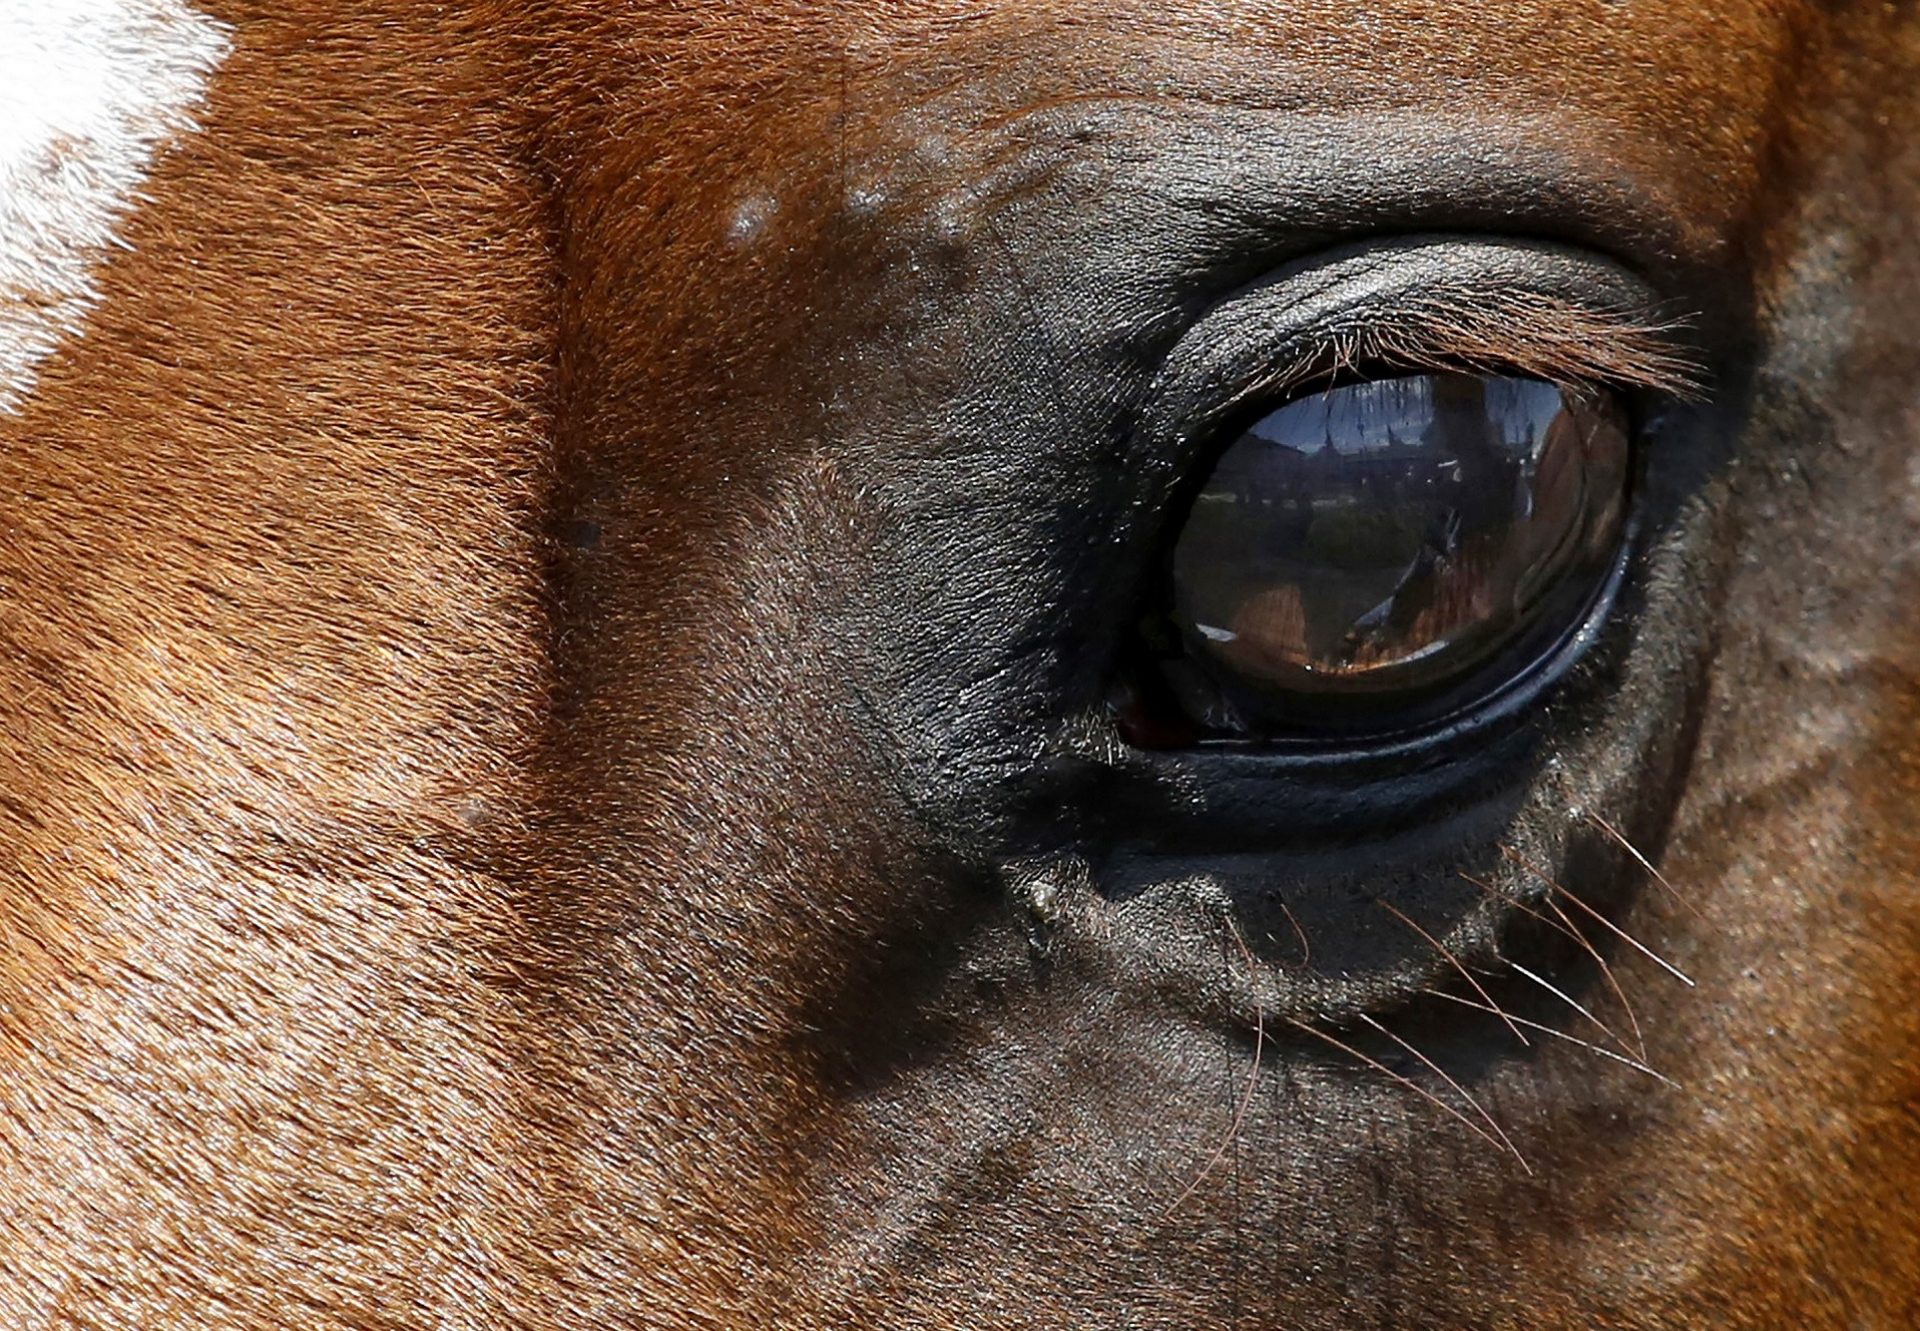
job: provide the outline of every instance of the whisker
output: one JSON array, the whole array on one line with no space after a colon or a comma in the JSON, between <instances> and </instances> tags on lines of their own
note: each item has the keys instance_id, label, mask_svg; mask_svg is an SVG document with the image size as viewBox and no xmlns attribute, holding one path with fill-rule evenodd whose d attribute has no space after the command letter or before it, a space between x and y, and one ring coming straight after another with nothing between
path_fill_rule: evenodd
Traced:
<instances>
[{"instance_id":1,"label":"whisker","mask_svg":"<svg viewBox=\"0 0 1920 1331\"><path fill-rule=\"evenodd\" d=\"M1277 899L1277 904L1296 934L1303 954L1297 965L1303 968L1310 964L1312 955L1309 941L1305 931L1284 900Z\"/></svg>"},{"instance_id":2,"label":"whisker","mask_svg":"<svg viewBox=\"0 0 1920 1331\"><path fill-rule=\"evenodd\" d=\"M1689 987L1696 987L1694 981L1683 972L1665 960L1541 870L1506 847L1502 847L1502 853L1547 884L1624 941Z\"/></svg>"},{"instance_id":3,"label":"whisker","mask_svg":"<svg viewBox=\"0 0 1920 1331\"><path fill-rule=\"evenodd\" d=\"M1505 1019L1504 1012L1478 980L1466 967L1455 954L1425 929L1389 902L1377 898L1375 904L1386 910L1414 931L1436 949L1486 1002ZM1508 1028L1524 1047L1531 1044L1511 1020L1507 1020Z\"/></svg>"},{"instance_id":4,"label":"whisker","mask_svg":"<svg viewBox=\"0 0 1920 1331\"><path fill-rule=\"evenodd\" d=\"M1582 941L1582 936L1568 926L1544 915L1524 901L1499 891L1483 880L1463 871L1459 871L1459 876L1499 902L1517 908L1542 924L1552 928L1578 943Z\"/></svg>"},{"instance_id":5,"label":"whisker","mask_svg":"<svg viewBox=\"0 0 1920 1331\"><path fill-rule=\"evenodd\" d=\"M1502 958L1506 965L1572 1007L1615 1043L1624 1049L1629 1047L1615 1032L1583 1005L1545 979L1510 959Z\"/></svg>"},{"instance_id":6,"label":"whisker","mask_svg":"<svg viewBox=\"0 0 1920 1331\"><path fill-rule=\"evenodd\" d=\"M1412 1044L1367 1014L1361 1012L1359 1019L1404 1049L1438 1076L1475 1111L1519 1163L1526 1174L1532 1178L1534 1171L1504 1131L1477 1099L1439 1065Z\"/></svg>"},{"instance_id":7,"label":"whisker","mask_svg":"<svg viewBox=\"0 0 1920 1331\"><path fill-rule=\"evenodd\" d=\"M1570 918L1549 898L1545 901L1558 918L1550 918L1526 903L1499 891L1480 878L1461 871L1460 876L1490 896L1504 903L1517 907L1537 921L1562 934L1587 952L1596 962L1633 1026L1636 1043L1643 1058L1646 1052L1643 1035L1631 1004L1617 982L1610 966L1588 938L1574 926ZM1575 1007L1624 1049L1631 1047L1583 1007L1576 1003ZM1558 989L1548 985L1549 990L1569 1003L1573 1001ZM1538 978L1524 971L1538 982Z\"/></svg>"},{"instance_id":8,"label":"whisker","mask_svg":"<svg viewBox=\"0 0 1920 1331\"><path fill-rule=\"evenodd\" d=\"M1654 880L1682 906L1698 918L1702 917L1701 912L1686 896L1673 886L1661 871L1608 820L1589 810L1582 810L1582 816L1607 834L1632 856Z\"/></svg>"},{"instance_id":9,"label":"whisker","mask_svg":"<svg viewBox=\"0 0 1920 1331\"><path fill-rule=\"evenodd\" d=\"M1506 1018L1536 1031L1574 1044L1645 1074L1667 1085L1680 1089L1679 1084L1645 1063L1543 1024L1521 1017ZM1444 991L1430 988L1422 988L1422 993L1462 1005L1475 1010L1486 1012L1494 1011L1483 1005Z\"/></svg>"},{"instance_id":10,"label":"whisker","mask_svg":"<svg viewBox=\"0 0 1920 1331\"><path fill-rule=\"evenodd\" d=\"M1609 987L1618 1001L1629 1022L1640 1057L1644 1059L1647 1055L1646 1043L1634 1008L1618 981L1609 963L1589 939L1574 926L1573 922L1552 898L1548 897L1544 902L1567 926L1570 934L1596 963Z\"/></svg>"},{"instance_id":11,"label":"whisker","mask_svg":"<svg viewBox=\"0 0 1920 1331\"><path fill-rule=\"evenodd\" d=\"M1163 1211L1159 1219L1164 1220L1173 1213L1197 1191L1238 1140L1257 1088L1264 1044L1264 1012L1255 1008L1255 1037L1252 1066L1245 1090L1224 1138L1190 1183Z\"/></svg>"},{"instance_id":12,"label":"whisker","mask_svg":"<svg viewBox=\"0 0 1920 1331\"><path fill-rule=\"evenodd\" d=\"M1323 1041L1416 1094L1464 1126L1496 1149L1502 1149L1501 1143L1463 1113L1415 1082L1319 1028L1290 1017L1284 1017L1288 1024Z\"/></svg>"},{"instance_id":13,"label":"whisker","mask_svg":"<svg viewBox=\"0 0 1920 1331\"><path fill-rule=\"evenodd\" d=\"M1255 1036L1252 1063L1247 1084L1223 1140L1190 1183L1162 1212L1159 1218L1164 1221L1196 1192L1238 1140L1257 1088L1264 1046L1264 1010L1255 1005ZM1229 918L1224 922L1250 968L1257 964L1233 920Z\"/></svg>"}]
</instances>

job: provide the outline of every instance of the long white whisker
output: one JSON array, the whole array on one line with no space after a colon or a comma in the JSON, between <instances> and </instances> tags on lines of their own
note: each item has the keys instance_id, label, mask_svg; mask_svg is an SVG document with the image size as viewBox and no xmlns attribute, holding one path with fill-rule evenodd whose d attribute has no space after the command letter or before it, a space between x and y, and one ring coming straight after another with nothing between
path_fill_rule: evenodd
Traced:
<instances>
[{"instance_id":1,"label":"long white whisker","mask_svg":"<svg viewBox=\"0 0 1920 1331\"><path fill-rule=\"evenodd\" d=\"M1567 926L1567 931L1597 964L1606 982L1618 1000L1629 1022L1640 1057L1644 1059L1647 1055L1646 1043L1635 1011L1606 959L1585 935L1575 928L1571 919L1549 895L1544 901Z\"/></svg>"},{"instance_id":2,"label":"long white whisker","mask_svg":"<svg viewBox=\"0 0 1920 1331\"><path fill-rule=\"evenodd\" d=\"M1503 848L1503 853L1544 882L1552 889L1560 893L1603 926L1689 987L1696 987L1693 980L1573 893L1535 866L1510 850Z\"/></svg>"},{"instance_id":3,"label":"long white whisker","mask_svg":"<svg viewBox=\"0 0 1920 1331\"><path fill-rule=\"evenodd\" d=\"M1661 870L1657 867L1610 822L1590 810L1582 810L1581 816L1605 832L1634 858L1653 879L1683 907L1699 918L1702 912L1664 876Z\"/></svg>"},{"instance_id":4,"label":"long white whisker","mask_svg":"<svg viewBox=\"0 0 1920 1331\"><path fill-rule=\"evenodd\" d=\"M1601 1056L1622 1064L1679 1090L1679 1084L1647 1064L1551 1027L1522 1017L1509 1018L1530 1029L1579 1046ZM1423 988L1421 993L1495 1015L1500 1015L1482 1004L1437 989Z\"/></svg>"},{"instance_id":5,"label":"long white whisker","mask_svg":"<svg viewBox=\"0 0 1920 1331\"><path fill-rule=\"evenodd\" d=\"M1511 960L1503 958L1505 964L1576 1010L1617 1045L1627 1049L1625 1042L1592 1012L1569 995L1540 976Z\"/></svg>"}]
</instances>

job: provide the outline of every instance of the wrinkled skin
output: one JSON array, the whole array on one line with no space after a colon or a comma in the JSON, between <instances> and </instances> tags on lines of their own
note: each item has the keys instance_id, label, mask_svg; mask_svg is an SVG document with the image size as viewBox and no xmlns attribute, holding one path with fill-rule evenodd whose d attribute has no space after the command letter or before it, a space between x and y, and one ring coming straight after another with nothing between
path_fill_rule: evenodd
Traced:
<instances>
[{"instance_id":1,"label":"wrinkled skin","mask_svg":"<svg viewBox=\"0 0 1920 1331\"><path fill-rule=\"evenodd\" d=\"M553 8L503 12L294 5L243 13L194 137L161 164L92 324L0 431L0 1034L0 1321L111 1327L1908 1327L1920 1322L1920 841L1920 541L1920 19L1904 4L1086 4ZM1539 362L1538 327L1471 316L1517 290L1596 302L1624 283L1699 383L1645 386L1637 546L1606 630L1569 676L1486 734L1333 778L1254 758L1128 752L1101 706L1119 636L1157 557L1233 337L1307 337L1344 311L1392 334L1434 292L1433 357ZM1434 989L1627 1053L1669 1079L1425 994ZM1545 928L1552 878L1583 902L1582 947ZM1552 979L1596 1021L1502 967L1505 957Z\"/></svg>"}]
</instances>

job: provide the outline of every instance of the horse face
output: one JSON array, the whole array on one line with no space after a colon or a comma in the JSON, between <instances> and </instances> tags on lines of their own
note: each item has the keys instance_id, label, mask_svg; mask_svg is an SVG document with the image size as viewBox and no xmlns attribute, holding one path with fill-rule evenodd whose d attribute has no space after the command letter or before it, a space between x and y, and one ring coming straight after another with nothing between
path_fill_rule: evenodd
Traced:
<instances>
[{"instance_id":1,"label":"horse face","mask_svg":"<svg viewBox=\"0 0 1920 1331\"><path fill-rule=\"evenodd\" d=\"M579 836L608 865L697 864L702 891L650 894L633 969L657 976L660 940L739 951L688 1021L728 1020L723 1063L765 1059L746 1130L700 1131L686 1175L732 1167L782 1179L745 1248L776 1273L777 1315L926 1324L1639 1324L1800 1321L1902 1308L1909 1117L1910 849L1894 829L1911 787L1906 689L1910 406L1891 378L1913 259L1886 232L1913 180L1868 164L1895 160L1913 38L1864 15L1674 6L1546 11L1077 5L939 21L917 14L688 36L674 87L593 121L600 142L632 145L582 225L605 256L646 252L662 276L616 290L618 269L596 267L584 303L610 343L581 378L594 421L576 458L601 543L570 563L585 623L647 605L581 645L603 702L582 751L634 754L595 782L635 802ZM1349 378L1434 364L1595 379L1625 395L1634 423L1633 535L1612 604L1565 673L1501 717L1404 744L1133 744L1117 727L1113 682L1228 419L1306 361L1357 345ZM719 103L742 61L792 61L754 97ZM684 138L661 162L640 118L665 116Z\"/></svg>"},{"instance_id":2,"label":"horse face","mask_svg":"<svg viewBox=\"0 0 1920 1331\"><path fill-rule=\"evenodd\" d=\"M195 137L161 168L135 258L109 270L87 344L49 362L22 419L93 469L16 449L23 506L8 558L50 634L11 668L63 698L9 789L23 884L15 937L57 939L22 990L89 997L10 1020L26 1069L19 1193L71 1232L15 1259L25 1295L125 1272L145 1323L219 1305L266 1326L266 1272L343 1319L398 1290L454 1321L819 1326L1860 1325L1912 1318L1916 958L1911 592L1916 31L1900 12L1869 8L1082 5L547 16L511 30L408 17L369 44L347 20L236 20ZM1288 405L1402 379L1486 408L1513 381L1607 407L1631 460L1592 525L1591 587L1445 687L1208 710L1190 681L1272 666L1167 630L1174 559L1215 511L1251 512L1200 581L1265 573L1263 610L1220 633L1278 643L1343 574L1278 576L1269 540L1346 558L1360 510L1407 565L1367 632L1469 565L1458 514L1380 479L1205 505L1233 450ZM1484 526L1540 567L1545 461ZM51 556L90 503L141 540ZM106 1049L132 1052L83 1094L103 1128L47 1105ZM216 318L235 291L305 318ZM95 1157L78 1190L53 1171Z\"/></svg>"}]
</instances>

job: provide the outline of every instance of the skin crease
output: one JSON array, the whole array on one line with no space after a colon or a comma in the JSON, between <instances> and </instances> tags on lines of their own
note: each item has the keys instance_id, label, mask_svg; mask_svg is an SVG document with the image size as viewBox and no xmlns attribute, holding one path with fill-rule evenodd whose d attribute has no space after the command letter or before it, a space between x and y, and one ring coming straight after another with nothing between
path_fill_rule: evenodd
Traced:
<instances>
[{"instance_id":1,"label":"skin crease","mask_svg":"<svg viewBox=\"0 0 1920 1331\"><path fill-rule=\"evenodd\" d=\"M1920 26L1903 5L1355 5L207 6L235 32L192 136L159 163L83 336L58 351L0 443L0 1321L19 1327L1903 1327L1920 1320L1920 1010L1920 857L1909 826L1920 783L1915 301L1920 295ZM1083 322L1060 315L1080 232L1117 208L1109 159L1046 154L1076 110L1116 108L1115 158L1177 135L1145 108L1213 124L1347 118L1542 145L1652 218L1640 249L1733 339L1727 449L1688 508L1715 590L1705 672L1649 849L1689 905L1649 889L1621 898L1618 921L1693 977L1688 990L1624 947L1611 960L1669 1088L1559 1042L1516 1054L1495 1025L1461 1069L1532 1172L1411 1093L1261 1019L1227 1026L1101 961L1102 906L1078 903L1043 969L1000 889L992 774L1024 771L1049 684L1004 638L1002 583L1068 613L1083 577L1035 537L1007 562L1005 492L1072 475L1045 423L951 406L985 382L999 395L1056 374L1061 420L1084 398L1132 402L1130 345L1097 362L1098 340L1149 305L1122 273ZM919 434L924 419L997 439L1037 475Z\"/></svg>"}]
</instances>

